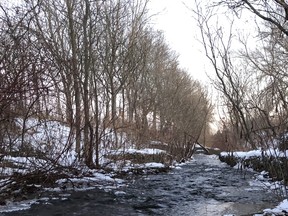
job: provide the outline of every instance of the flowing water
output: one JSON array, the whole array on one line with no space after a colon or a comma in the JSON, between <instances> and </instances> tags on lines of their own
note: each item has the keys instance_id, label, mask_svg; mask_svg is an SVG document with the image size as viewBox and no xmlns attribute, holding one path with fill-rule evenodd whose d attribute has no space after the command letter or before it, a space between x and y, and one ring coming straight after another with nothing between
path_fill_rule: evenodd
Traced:
<instances>
[{"instance_id":1,"label":"flowing water","mask_svg":"<svg viewBox=\"0 0 288 216\"><path fill-rule=\"evenodd\" d=\"M253 180L253 173L247 171L245 175L236 169L231 168L223 164L214 156L196 155L193 161L182 166L181 169L174 169L167 173L152 175L142 176L136 179L128 181L127 186L108 192L99 189L79 192L73 192L69 195L61 194L62 200L47 200L39 204L33 205L29 210L7 213L1 215L37 215L41 216L64 215L97 215L101 216L132 215L161 215L170 216L174 215L189 216L195 216L241 215L250 215L261 212L261 210L275 206L277 201L275 196Z\"/></svg>"}]
</instances>

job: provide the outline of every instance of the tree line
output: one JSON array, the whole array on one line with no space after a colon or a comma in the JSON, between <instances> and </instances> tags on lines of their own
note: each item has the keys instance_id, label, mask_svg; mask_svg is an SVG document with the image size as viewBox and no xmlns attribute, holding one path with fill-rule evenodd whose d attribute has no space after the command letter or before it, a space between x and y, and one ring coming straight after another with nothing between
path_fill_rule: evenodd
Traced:
<instances>
[{"instance_id":1,"label":"tree line","mask_svg":"<svg viewBox=\"0 0 288 216\"><path fill-rule=\"evenodd\" d=\"M15 150L15 137L22 138L21 146L15 151L24 152L26 143L24 139L26 119L33 118L43 121L54 120L71 128L68 143L63 147L65 152L74 147L79 160L92 167L100 165L100 152L106 149L124 148L130 143L139 148L147 146L152 140L167 144L171 154L178 157L185 157L190 150L192 143L203 139L209 128L211 118L212 108L207 90L197 81L193 80L185 70L180 67L177 54L169 47L162 32L155 30L151 26L147 6L149 1L131 0L31 0L20 1L16 4L0 2L0 51L0 131L1 153L8 154ZM23 119L24 123L20 129L15 122L19 118ZM107 133L114 138L107 142Z\"/></svg>"}]
</instances>

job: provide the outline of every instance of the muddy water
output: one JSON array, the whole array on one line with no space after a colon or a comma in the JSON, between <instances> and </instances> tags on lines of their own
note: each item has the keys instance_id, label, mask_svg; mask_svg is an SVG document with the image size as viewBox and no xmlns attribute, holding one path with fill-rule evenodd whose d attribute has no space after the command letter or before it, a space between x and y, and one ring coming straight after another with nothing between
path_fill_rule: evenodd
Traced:
<instances>
[{"instance_id":1,"label":"muddy water","mask_svg":"<svg viewBox=\"0 0 288 216\"><path fill-rule=\"evenodd\" d=\"M129 182L127 186L119 189L108 192L101 190L91 190L83 192L74 192L66 196L62 195L62 200L47 200L42 202L25 211L8 213L1 215L98 215L112 215L163 215L168 216L172 215L203 216L213 216L233 214L236 215L253 215L253 213L259 213L263 209L275 206L276 199L273 194L254 182L253 177L254 173L246 172L245 176L240 172L223 164L214 156L196 155L194 160L190 163L186 164L179 169L175 169L168 173L144 176L135 180Z\"/></svg>"}]
</instances>

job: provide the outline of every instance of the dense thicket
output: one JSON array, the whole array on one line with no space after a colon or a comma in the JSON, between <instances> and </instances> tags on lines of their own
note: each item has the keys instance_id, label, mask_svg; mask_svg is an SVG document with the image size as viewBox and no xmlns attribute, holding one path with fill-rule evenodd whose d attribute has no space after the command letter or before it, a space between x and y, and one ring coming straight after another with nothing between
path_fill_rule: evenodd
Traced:
<instances>
[{"instance_id":1,"label":"dense thicket","mask_svg":"<svg viewBox=\"0 0 288 216\"><path fill-rule=\"evenodd\" d=\"M146 1L134 0L109 0L105 1L75 0L31 0L27 1L18 1L17 6L0 2L0 42L0 123L1 152L7 154L17 151L21 154L31 148L24 135L32 130L24 124L31 118L36 119L41 123L50 120L56 120L71 128L69 139L63 146L63 152L75 148L79 159L84 161L88 166L99 165L99 152L106 149L123 148L132 144L140 148L149 145L151 139L168 144L171 153L184 158L188 153L192 143L200 139L211 118L211 107L206 90L179 67L177 56L166 43L162 33L154 30L150 27ZM47 147L60 144L51 140L42 141ZM107 133L112 138L107 140Z\"/></svg>"}]
</instances>

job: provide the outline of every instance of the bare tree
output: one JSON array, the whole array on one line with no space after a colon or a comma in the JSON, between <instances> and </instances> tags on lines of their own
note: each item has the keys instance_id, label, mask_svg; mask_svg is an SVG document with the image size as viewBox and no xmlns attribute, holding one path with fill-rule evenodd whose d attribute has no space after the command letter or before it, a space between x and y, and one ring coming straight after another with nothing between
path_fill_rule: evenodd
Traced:
<instances>
[{"instance_id":1,"label":"bare tree","mask_svg":"<svg viewBox=\"0 0 288 216\"><path fill-rule=\"evenodd\" d=\"M231 47L234 36L232 30L233 20L231 21L231 25L229 30L225 32L222 26L217 25L213 27L211 21L214 19L218 20L213 10L207 10L205 13L198 3L195 13L201 33L201 37L205 52L207 57L211 63L215 72L217 80L214 81L214 87L224 95L225 104L229 118L234 128L234 133L237 134L239 145L246 145L240 141L245 139L252 148L257 148L253 141L252 134L252 126L249 120L249 112L246 108L247 98L247 87L250 81L241 69L238 68L236 57L232 53Z\"/></svg>"},{"instance_id":2,"label":"bare tree","mask_svg":"<svg viewBox=\"0 0 288 216\"><path fill-rule=\"evenodd\" d=\"M196 14L199 26L201 30L201 35L206 54L212 65L218 82L214 82L216 89L220 90L224 98L223 103L230 118L227 118L233 127L232 134L236 135L236 139L239 145L246 145L240 140L245 140L253 148L260 146L271 145L273 139L286 131L287 125L286 119L287 109L286 97L287 93L286 88L286 77L287 71L285 66L287 55L287 24L287 4L283 1L250 1L246 0L236 1L219 1L208 9L204 10L197 4ZM232 27L235 17L231 19L231 25L229 30L225 32L224 28L216 22L212 23L212 19L217 20L217 17L214 11L224 8L220 6L226 6L237 15L248 10L258 18L262 22L258 26L258 46L254 48L248 45L248 41L236 35ZM236 50L231 47L237 38L238 45L241 44L243 49L236 54Z\"/></svg>"},{"instance_id":3,"label":"bare tree","mask_svg":"<svg viewBox=\"0 0 288 216\"><path fill-rule=\"evenodd\" d=\"M288 32L286 22L288 19L288 4L283 0L275 0L269 1L261 0L257 1L245 0L230 0L228 1L217 1L216 5L226 6L230 9L237 13L241 13L241 10L247 10L254 14L261 19L266 22L271 24L273 26L278 29L284 34L288 37Z\"/></svg>"},{"instance_id":4,"label":"bare tree","mask_svg":"<svg viewBox=\"0 0 288 216\"><path fill-rule=\"evenodd\" d=\"M0 118L3 123L1 129L1 136L4 144L9 138L9 152L14 149L13 143L19 135L22 137L21 148L24 149L24 136L26 132L25 121L32 116L46 117L50 111L47 105L47 97L51 87L49 74L46 73L50 67L48 62L43 55L43 49L32 35L29 29L35 17L34 11L40 6L37 4L30 10L25 10L21 7L13 7L7 8L0 3L1 12L0 12L2 28L0 33L1 41L0 74L2 81L0 91L0 103L1 109L0 114ZM15 123L17 118L23 118L24 123L22 129L18 131ZM8 131L13 128L15 131Z\"/></svg>"}]
</instances>

